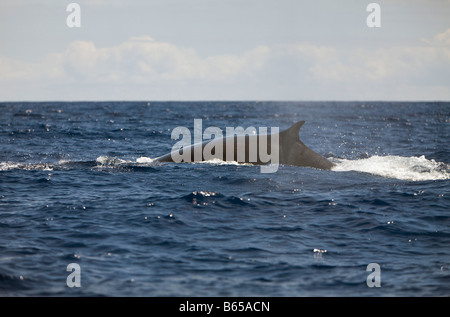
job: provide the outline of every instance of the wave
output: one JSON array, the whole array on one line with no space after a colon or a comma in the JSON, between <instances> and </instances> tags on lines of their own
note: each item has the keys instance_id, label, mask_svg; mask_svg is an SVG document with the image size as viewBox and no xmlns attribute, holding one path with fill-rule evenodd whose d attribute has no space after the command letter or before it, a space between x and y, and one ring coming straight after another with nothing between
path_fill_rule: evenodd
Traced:
<instances>
[{"instance_id":1,"label":"wave","mask_svg":"<svg viewBox=\"0 0 450 317\"><path fill-rule=\"evenodd\" d=\"M54 169L54 164L44 163L25 163L5 162L0 162L0 171L5 171L17 169L24 170L37 170L50 171Z\"/></svg>"},{"instance_id":2,"label":"wave","mask_svg":"<svg viewBox=\"0 0 450 317\"><path fill-rule=\"evenodd\" d=\"M368 173L382 177L410 181L445 180L450 179L450 165L430 159L426 159L425 156L415 157L389 156L373 156L368 158L355 160L335 158L330 158L331 161L336 164L331 170L335 172L348 172L352 171ZM46 171L70 169L83 167L86 168L144 168L153 167L159 164L149 157L140 157L135 160L126 160L121 158L108 156L100 156L94 161L79 161L61 160L56 163L28 163L6 162L0 162L0 171L17 170L39 170ZM231 162L215 159L204 162L198 162L201 164L224 165L251 165L235 162Z\"/></svg>"},{"instance_id":3,"label":"wave","mask_svg":"<svg viewBox=\"0 0 450 317\"><path fill-rule=\"evenodd\" d=\"M450 165L430 159L425 158L425 156L415 157L389 156L373 156L368 158L353 160L333 158L329 159L337 165L331 170L338 172L346 172L350 171L363 172L388 178L410 181L444 180L450 179Z\"/></svg>"}]
</instances>

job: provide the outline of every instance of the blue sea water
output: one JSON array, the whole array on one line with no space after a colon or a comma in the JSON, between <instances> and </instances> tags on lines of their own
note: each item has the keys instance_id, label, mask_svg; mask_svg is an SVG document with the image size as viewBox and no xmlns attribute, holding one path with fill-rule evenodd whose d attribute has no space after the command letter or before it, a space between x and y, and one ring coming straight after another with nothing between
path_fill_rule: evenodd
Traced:
<instances>
[{"instance_id":1,"label":"blue sea water","mask_svg":"<svg viewBox=\"0 0 450 317\"><path fill-rule=\"evenodd\" d=\"M148 102L0 102L0 296L10 296L450 296L450 102ZM179 125L194 130L194 119L202 119L203 127L279 127L281 131L299 120L307 120L299 134L304 143L336 164L332 171L281 165L275 174L260 173L260 167L214 161L205 163L153 163L151 159L169 152L176 141L171 139L171 131ZM81 287L67 287L67 266L71 263L79 264ZM380 287L369 287L367 280L372 271L366 269L370 263L378 263Z\"/></svg>"}]
</instances>

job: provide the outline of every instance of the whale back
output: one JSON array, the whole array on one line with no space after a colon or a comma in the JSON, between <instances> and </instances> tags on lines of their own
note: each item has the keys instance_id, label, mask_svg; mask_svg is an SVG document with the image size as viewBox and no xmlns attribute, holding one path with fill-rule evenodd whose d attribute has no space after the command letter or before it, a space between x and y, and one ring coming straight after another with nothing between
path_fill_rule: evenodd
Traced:
<instances>
[{"instance_id":1,"label":"whale back","mask_svg":"<svg viewBox=\"0 0 450 317\"><path fill-rule=\"evenodd\" d=\"M259 135L250 135L236 136L237 135L224 138L219 138L188 146L157 158L153 161L160 162L173 162L174 154L181 154L185 151L189 151L187 162L191 162L208 160L212 158L204 156L204 148L208 146L212 155L216 155L214 146L220 144L223 151L222 155L218 155L218 159L236 161L254 164L266 164L267 161L261 161L259 153ZM300 140L299 135L300 128L304 125L305 121L299 121L286 130L278 133L279 151L279 158L278 163L287 165L302 166L323 169L331 169L334 165L325 158L308 147ZM272 153L272 139L277 134L270 134L265 137L267 153ZM231 153L227 153L227 142L230 138L234 138ZM255 149L250 147L250 138L256 145ZM198 160L194 154L196 150L199 150L200 155ZM243 154L243 159L239 161L238 156L239 152ZM250 160L251 151L256 160ZM239 144L238 139L244 142Z\"/></svg>"},{"instance_id":2,"label":"whale back","mask_svg":"<svg viewBox=\"0 0 450 317\"><path fill-rule=\"evenodd\" d=\"M334 166L331 162L305 145L300 139L299 134L301 127L304 125L305 121L299 121L286 130L280 133L280 163L288 165L303 166L329 170Z\"/></svg>"}]
</instances>

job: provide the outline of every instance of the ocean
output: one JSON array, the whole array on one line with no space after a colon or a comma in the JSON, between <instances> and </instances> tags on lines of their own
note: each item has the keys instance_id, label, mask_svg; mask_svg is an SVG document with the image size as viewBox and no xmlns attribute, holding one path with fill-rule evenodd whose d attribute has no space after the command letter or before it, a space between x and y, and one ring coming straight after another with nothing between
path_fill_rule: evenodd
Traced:
<instances>
[{"instance_id":1,"label":"ocean","mask_svg":"<svg viewBox=\"0 0 450 317\"><path fill-rule=\"evenodd\" d=\"M341 296L450 296L450 102L278 102L274 101L164 102L106 102L1 102L0 110L0 296L252 296L256 297ZM259 166L219 161L196 163L154 163L152 159L170 152L176 141L171 139L172 130L180 125L193 131L195 119L202 119L203 127L279 127L280 132L300 120L306 121L300 132L301 141L337 165L331 170L281 165L275 173L261 173Z\"/></svg>"}]
</instances>

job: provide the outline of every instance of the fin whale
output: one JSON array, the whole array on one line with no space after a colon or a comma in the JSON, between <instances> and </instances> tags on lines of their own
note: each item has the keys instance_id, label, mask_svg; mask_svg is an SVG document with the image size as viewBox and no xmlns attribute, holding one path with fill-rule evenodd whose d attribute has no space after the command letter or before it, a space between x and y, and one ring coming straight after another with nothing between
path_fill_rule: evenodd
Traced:
<instances>
[{"instance_id":1,"label":"fin whale","mask_svg":"<svg viewBox=\"0 0 450 317\"><path fill-rule=\"evenodd\" d=\"M230 137L222 137L191 145L171 152L155 159L154 162L177 162L173 158L182 154L186 151L191 151L185 157L189 158L183 162L193 162L206 161L215 158L204 154L205 147L211 150L210 153L214 156L216 148L220 148L223 153L218 157L224 161L236 161L240 163L248 163L256 165L263 165L268 162L261 159L257 152L261 147L261 135L235 135ZM286 130L278 133L265 135L264 141L267 153L271 153L273 147L272 138L277 138L278 142L278 159L275 161L280 164L297 166L310 167L326 170L329 170L335 165L328 160L305 145L299 138L299 132L305 121L299 121ZM233 148L227 147L226 145L230 138L235 138L232 140ZM253 142L258 145L253 147L249 145ZM198 150L199 155L193 155Z\"/></svg>"}]
</instances>

